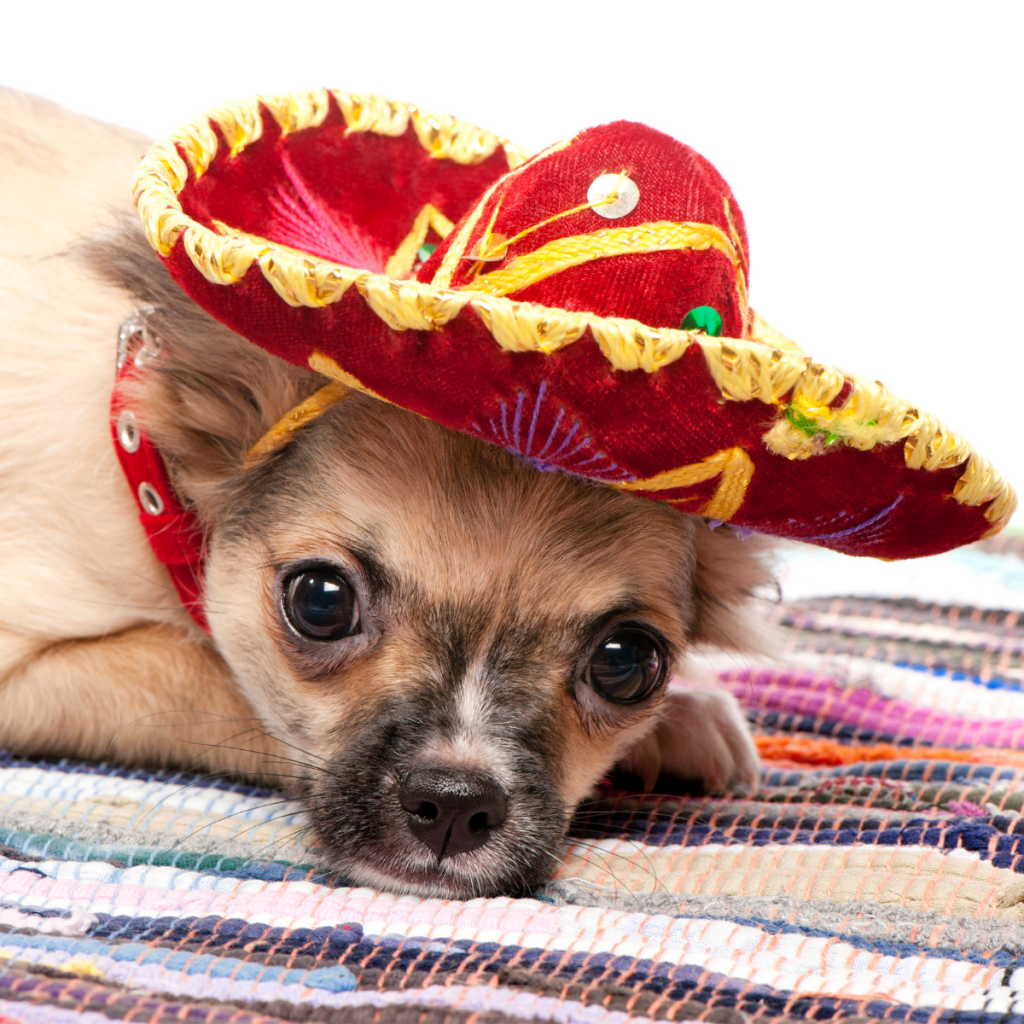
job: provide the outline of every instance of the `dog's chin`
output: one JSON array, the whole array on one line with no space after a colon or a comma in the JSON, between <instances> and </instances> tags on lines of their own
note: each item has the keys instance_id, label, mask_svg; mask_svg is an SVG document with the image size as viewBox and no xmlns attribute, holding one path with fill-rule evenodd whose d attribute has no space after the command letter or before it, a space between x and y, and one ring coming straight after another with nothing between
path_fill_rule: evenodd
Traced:
<instances>
[{"instance_id":1,"label":"dog's chin","mask_svg":"<svg viewBox=\"0 0 1024 1024\"><path fill-rule=\"evenodd\" d=\"M557 864L553 854L550 867L544 870L526 873L502 871L481 863L473 863L465 854L427 867L403 866L395 864L370 863L360 859L345 859L339 866L343 875L354 884L398 894L435 898L461 900L497 896L526 897L551 876Z\"/></svg>"}]
</instances>

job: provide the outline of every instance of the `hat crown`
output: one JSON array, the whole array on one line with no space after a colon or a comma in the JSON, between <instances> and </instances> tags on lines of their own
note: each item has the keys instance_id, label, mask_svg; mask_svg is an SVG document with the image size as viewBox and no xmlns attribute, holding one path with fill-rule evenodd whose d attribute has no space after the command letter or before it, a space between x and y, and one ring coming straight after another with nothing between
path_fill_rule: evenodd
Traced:
<instances>
[{"instance_id":1,"label":"hat crown","mask_svg":"<svg viewBox=\"0 0 1024 1024\"><path fill-rule=\"evenodd\" d=\"M634 319L655 327L678 327L688 312L696 307L711 306L722 316L724 334L742 338L749 330L746 283L749 270L743 214L726 182L711 163L690 147L646 125L619 120L590 129L552 147L503 176L466 215L417 275L420 281L461 289L480 290L552 307ZM631 192L629 203L594 200L608 191L608 182Z\"/></svg>"}]
</instances>

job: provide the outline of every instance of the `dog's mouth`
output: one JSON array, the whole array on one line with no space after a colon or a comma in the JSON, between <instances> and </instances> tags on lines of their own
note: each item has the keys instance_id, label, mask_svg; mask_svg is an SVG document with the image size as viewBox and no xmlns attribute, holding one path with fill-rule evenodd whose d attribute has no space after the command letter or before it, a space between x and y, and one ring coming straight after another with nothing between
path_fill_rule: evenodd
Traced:
<instances>
[{"instance_id":1,"label":"dog's mouth","mask_svg":"<svg viewBox=\"0 0 1024 1024\"><path fill-rule=\"evenodd\" d=\"M552 854L550 864L532 865L500 854L496 856L462 855L439 862L433 861L417 864L415 857L398 864L393 857L389 864L375 858L349 857L343 859L343 872L353 883L393 892L427 897L462 900L503 895L520 898L528 896L552 875L558 861L557 854Z\"/></svg>"},{"instance_id":2,"label":"dog's mouth","mask_svg":"<svg viewBox=\"0 0 1024 1024\"><path fill-rule=\"evenodd\" d=\"M439 764L418 766L399 775L379 777L375 785L367 785L366 773L349 764L332 766L332 778L352 778L352 785L329 784L331 780L312 785L308 798L311 817L320 846L338 871L354 884L425 896L462 899L497 895L526 896L551 877L562 858L568 815L554 786L539 779L518 780L515 786L504 785L486 772Z\"/></svg>"}]
</instances>

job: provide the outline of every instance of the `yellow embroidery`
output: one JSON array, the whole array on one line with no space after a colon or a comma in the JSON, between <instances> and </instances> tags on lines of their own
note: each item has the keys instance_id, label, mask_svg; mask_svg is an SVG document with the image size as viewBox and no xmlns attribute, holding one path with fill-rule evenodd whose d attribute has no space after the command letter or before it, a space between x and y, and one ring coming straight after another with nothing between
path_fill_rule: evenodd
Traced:
<instances>
[{"instance_id":1,"label":"yellow embroidery","mask_svg":"<svg viewBox=\"0 0 1024 1024\"><path fill-rule=\"evenodd\" d=\"M676 223L667 221L643 224L631 227L608 228L587 234L556 239L534 250L514 257L506 267L479 276L465 287L500 297L518 291L562 271L597 259L619 255L688 249L695 250L717 249L725 254L738 270L739 259L735 249L724 233L716 226L697 223ZM505 244L510 246L515 239L510 239Z\"/></svg>"},{"instance_id":2,"label":"yellow embroidery","mask_svg":"<svg viewBox=\"0 0 1024 1024\"><path fill-rule=\"evenodd\" d=\"M503 179L499 179L486 190L483 197L471 213L447 250L431 282L433 287L446 289L450 287L454 273L464 255L470 237L481 217L486 203L502 183Z\"/></svg>"},{"instance_id":3,"label":"yellow embroidery","mask_svg":"<svg viewBox=\"0 0 1024 1024\"><path fill-rule=\"evenodd\" d=\"M501 199L496 203L487 227L473 249L463 257L484 262L501 261L505 258L508 248L530 234L556 221L578 213L614 203L619 198L614 188L606 197L594 203L588 202L552 215L526 228L509 238L501 234L492 233L501 205ZM624 170L620 175L619 184L625 175ZM504 294L484 288L494 294Z\"/></svg>"},{"instance_id":4,"label":"yellow embroidery","mask_svg":"<svg viewBox=\"0 0 1024 1024\"><path fill-rule=\"evenodd\" d=\"M730 230L731 237L736 249L742 258L745 258L745 253L743 247L742 240L735 225L731 209L731 205L727 196L723 196L723 204L725 216Z\"/></svg>"},{"instance_id":5,"label":"yellow embroidery","mask_svg":"<svg viewBox=\"0 0 1024 1024\"><path fill-rule=\"evenodd\" d=\"M741 507L754 471L753 462L745 450L739 447L721 450L697 463L664 472L645 480L611 484L616 488L625 491L660 491L692 486L720 475L721 479L713 497L698 513L723 522L729 521Z\"/></svg>"},{"instance_id":6,"label":"yellow embroidery","mask_svg":"<svg viewBox=\"0 0 1024 1024\"><path fill-rule=\"evenodd\" d=\"M466 220L452 244L448 249L431 283L436 288L449 288L456 268L464 257L469 240L479 221L488 202L499 187L507 186L517 173L523 169L524 165L515 168L502 178L492 184L485 192ZM535 160L566 148L572 139L554 144L536 156Z\"/></svg>"},{"instance_id":7,"label":"yellow embroidery","mask_svg":"<svg viewBox=\"0 0 1024 1024\"><path fill-rule=\"evenodd\" d=\"M725 216L730 230L730 234L734 245L741 259L747 259L744 250L742 240L735 225L728 196L723 196L723 204ZM742 322L746 323L749 305L745 279L741 264L735 263L737 278L737 287L741 301L741 314Z\"/></svg>"},{"instance_id":8,"label":"yellow embroidery","mask_svg":"<svg viewBox=\"0 0 1024 1024\"><path fill-rule=\"evenodd\" d=\"M508 243L504 235L494 233L493 228L500 210L503 196L499 198L495 204L489 221L479 240L469 252L461 258L487 262L503 260L507 251Z\"/></svg>"},{"instance_id":9,"label":"yellow embroidery","mask_svg":"<svg viewBox=\"0 0 1024 1024\"><path fill-rule=\"evenodd\" d=\"M432 228L442 239L447 238L455 225L434 206L428 203L417 214L412 229L389 259L385 268L385 276L401 280L409 275L415 262L418 251L425 241L429 229Z\"/></svg>"},{"instance_id":10,"label":"yellow embroidery","mask_svg":"<svg viewBox=\"0 0 1024 1024\"><path fill-rule=\"evenodd\" d=\"M287 443L293 432L319 416L328 409L348 396L352 389L346 384L333 380L288 412L245 453L242 468L247 469L253 466L260 458Z\"/></svg>"},{"instance_id":11,"label":"yellow embroidery","mask_svg":"<svg viewBox=\"0 0 1024 1024\"><path fill-rule=\"evenodd\" d=\"M388 404L394 404L387 399L368 388L354 376L346 371L334 360L318 350L314 350L307 361L311 369L353 390L359 391Z\"/></svg>"}]
</instances>

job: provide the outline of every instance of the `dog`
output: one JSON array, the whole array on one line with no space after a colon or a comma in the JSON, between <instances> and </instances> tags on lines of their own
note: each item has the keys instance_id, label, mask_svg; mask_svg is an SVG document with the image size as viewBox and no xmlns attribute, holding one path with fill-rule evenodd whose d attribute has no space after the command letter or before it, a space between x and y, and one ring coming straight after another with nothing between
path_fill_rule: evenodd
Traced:
<instances>
[{"instance_id":1,"label":"dog","mask_svg":"<svg viewBox=\"0 0 1024 1024\"><path fill-rule=\"evenodd\" d=\"M0 747L25 755L62 756L240 774L275 783L305 800L323 859L355 882L396 891L455 898L531 891L555 872L574 810L615 764L650 789L661 774L716 788L757 785L757 755L734 697L697 679L701 645L742 649L763 642L753 595L772 578L763 543L669 507L559 472L539 472L512 454L356 392L296 433L291 443L249 468L243 456L284 414L323 385L322 377L268 355L212 319L180 291L144 239L128 204L128 182L147 140L19 94L0 91L0 148L5 210L0 222L0 389ZM118 325L131 315L160 343L160 351L130 383L128 400L165 460L177 494L198 516L206 537L205 610L212 630L208 637L190 618L147 541L111 442L109 409Z\"/></svg>"}]
</instances>

